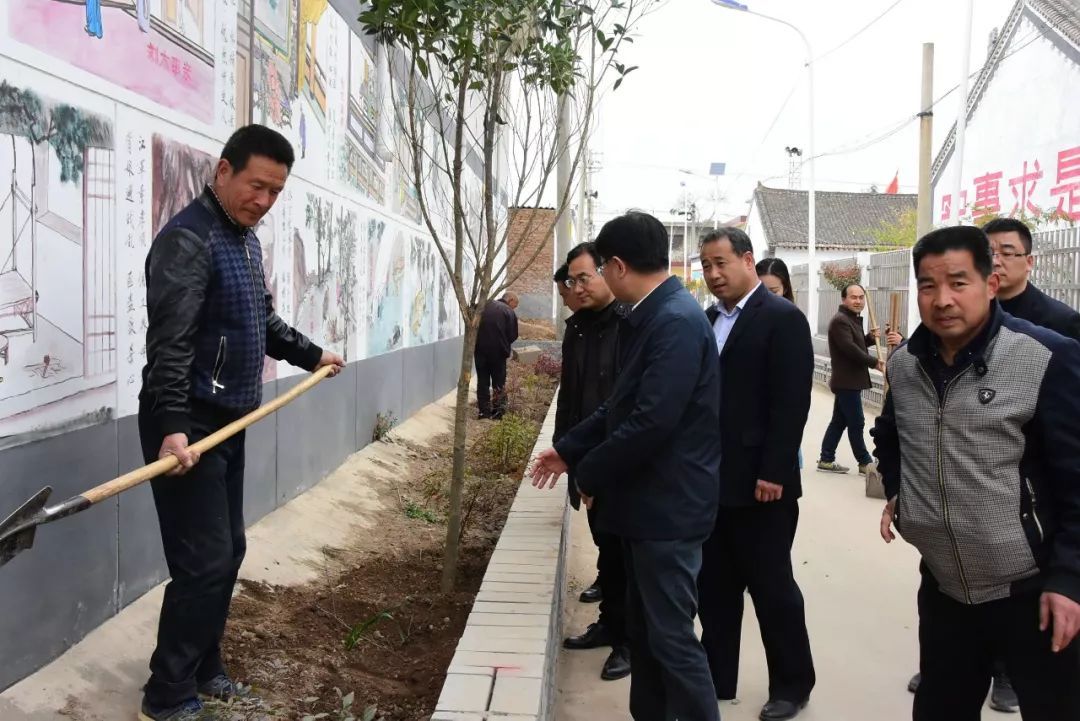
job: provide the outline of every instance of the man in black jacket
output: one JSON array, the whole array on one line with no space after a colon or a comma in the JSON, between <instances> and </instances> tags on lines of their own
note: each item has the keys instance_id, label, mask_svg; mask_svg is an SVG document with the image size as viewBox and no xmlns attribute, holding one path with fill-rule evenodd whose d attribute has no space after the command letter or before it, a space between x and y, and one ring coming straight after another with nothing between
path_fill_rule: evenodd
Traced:
<instances>
[{"instance_id":1,"label":"man in black jacket","mask_svg":"<svg viewBox=\"0 0 1080 721\"><path fill-rule=\"evenodd\" d=\"M796 305L770 293L757 278L750 237L737 228L723 228L705 235L700 253L704 278L719 302L708 311L720 364L721 386L720 425L723 452L720 470L720 506L715 529L705 545L703 565L699 582L703 638L718 698L731 699L736 695L744 594L748 588L756 610L769 669L769 698L759 717L766 721L794 718L805 705L816 680L806 625L803 597L793 575L790 553L797 526L801 488L798 452L810 408L814 361L808 322Z\"/></svg>"},{"instance_id":2,"label":"man in black jacket","mask_svg":"<svg viewBox=\"0 0 1080 721\"><path fill-rule=\"evenodd\" d=\"M237 130L223 149L211 187L168 222L155 239L146 260L148 329L147 352L138 416L142 451L148 463L170 454L181 462L174 474L186 477L154 479L152 488L171 580L165 590L155 651L150 661L151 677L146 685L139 719L153 721L194 718L201 707L198 695L228 699L236 691L223 666L219 648L234 586L246 549L242 509L245 449L243 432L218 446L200 459L188 446L258 407L261 399L263 362L266 355L312 371L327 364L340 368L345 362L335 353L325 352L277 316L264 283L261 245L252 229L271 208L286 182L295 155L288 141L270 128L254 125Z\"/></svg>"},{"instance_id":3,"label":"man in black jacket","mask_svg":"<svg viewBox=\"0 0 1080 721\"><path fill-rule=\"evenodd\" d=\"M635 720L719 721L719 711L704 652L694 630L693 619L697 609L696 578L701 566L701 546L715 523L720 454L718 364L710 328L701 309L679 280L668 275L668 235L661 222L648 214L632 212L606 223L595 240L604 277L617 299L634 306L619 331L619 377L611 396L598 410L536 459L533 470L534 484L541 487L572 467L584 504L591 506L595 497L599 510L598 527L622 537L627 579L627 627L632 663L630 710Z\"/></svg>"},{"instance_id":4,"label":"man in black jacket","mask_svg":"<svg viewBox=\"0 0 1080 721\"><path fill-rule=\"evenodd\" d=\"M997 297L1003 310L1010 314L1050 329L1067 337L1080 340L1080 313L1061 302L1046 295L1029 280L1034 264L1032 234L1022 221L1011 218L999 218L989 222L983 228L991 244L994 261L994 270L1000 279L1000 285Z\"/></svg>"},{"instance_id":5,"label":"man in black jacket","mask_svg":"<svg viewBox=\"0 0 1080 721\"><path fill-rule=\"evenodd\" d=\"M880 532L886 543L893 540L892 524L920 552L922 582L918 595L921 682L915 692L914 721L978 721L996 660L1003 659L1027 721L1058 721L1080 718L1080 650L1074 640L1080 617L1080 345L1062 335L1004 313L994 299L998 281L987 236L978 228L962 226L939 229L921 238L912 251L922 324L891 358L887 371L890 388L872 434L888 501L881 517Z\"/></svg>"},{"instance_id":6,"label":"man in black jacket","mask_svg":"<svg viewBox=\"0 0 1080 721\"><path fill-rule=\"evenodd\" d=\"M599 271L600 259L594 243L583 243L572 249L567 256L568 272L565 284L573 293L579 308L568 325L563 344L562 375L557 402L554 439L555 444L576 425L593 414L612 393L618 373L618 333L620 320L628 314L629 307L617 301ZM569 649L588 649L611 645L612 651L602 667L601 679L616 680L630 674L630 659L625 634L625 605L626 585L620 538L598 526L599 503L595 502L587 510L589 524L598 552L598 578L601 594L598 622L590 625L583 634L566 638L563 646ZM580 507L580 496L572 475L567 489L574 509Z\"/></svg>"},{"instance_id":7,"label":"man in black jacket","mask_svg":"<svg viewBox=\"0 0 1080 721\"><path fill-rule=\"evenodd\" d=\"M518 321L515 311L519 301L516 293L506 292L501 299L489 302L483 310L476 340L474 361L478 377L477 393L479 418L499 419L504 415L507 405L505 389L507 366L507 360L510 356L512 345L518 338Z\"/></svg>"}]
</instances>

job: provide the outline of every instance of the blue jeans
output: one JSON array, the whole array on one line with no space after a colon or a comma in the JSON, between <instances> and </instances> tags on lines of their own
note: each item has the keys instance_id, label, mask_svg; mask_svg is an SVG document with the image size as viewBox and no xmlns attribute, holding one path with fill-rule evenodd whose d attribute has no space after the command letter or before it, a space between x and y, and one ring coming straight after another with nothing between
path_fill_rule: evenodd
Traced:
<instances>
[{"instance_id":1,"label":"blue jeans","mask_svg":"<svg viewBox=\"0 0 1080 721\"><path fill-rule=\"evenodd\" d=\"M837 447L846 428L854 456L860 465L872 462L872 458L866 447L863 434L865 422L860 390L839 390L834 392L834 406L832 418L823 438L820 460L824 462L834 462Z\"/></svg>"}]
</instances>

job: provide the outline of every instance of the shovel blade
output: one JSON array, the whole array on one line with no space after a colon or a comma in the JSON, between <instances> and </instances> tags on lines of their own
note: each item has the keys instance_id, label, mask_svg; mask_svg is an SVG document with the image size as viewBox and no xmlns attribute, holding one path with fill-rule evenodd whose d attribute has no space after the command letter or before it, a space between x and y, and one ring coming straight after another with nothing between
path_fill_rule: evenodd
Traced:
<instances>
[{"instance_id":1,"label":"shovel blade","mask_svg":"<svg viewBox=\"0 0 1080 721\"><path fill-rule=\"evenodd\" d=\"M21 552L32 547L35 537L37 525L45 518L44 510L46 503L52 492L51 487L46 486L34 495L12 514L0 522L0 566L4 565Z\"/></svg>"}]
</instances>

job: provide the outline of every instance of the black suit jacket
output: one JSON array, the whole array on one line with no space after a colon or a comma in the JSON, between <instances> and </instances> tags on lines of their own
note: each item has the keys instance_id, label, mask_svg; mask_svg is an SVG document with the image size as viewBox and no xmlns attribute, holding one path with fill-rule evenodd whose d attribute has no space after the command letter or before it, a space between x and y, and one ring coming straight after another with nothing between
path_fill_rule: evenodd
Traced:
<instances>
[{"instance_id":1,"label":"black suit jacket","mask_svg":"<svg viewBox=\"0 0 1080 721\"><path fill-rule=\"evenodd\" d=\"M755 505L754 492L758 479L784 486L783 499L797 499L802 493L797 455L810 409L814 367L814 354L808 322L797 306L781 297L773 295L762 285L751 295L736 321L720 356L721 391L720 422L723 453L720 472L720 504L724 506ZM714 306L707 311L710 323L715 322L718 312Z\"/></svg>"},{"instance_id":2,"label":"black suit jacket","mask_svg":"<svg viewBox=\"0 0 1080 721\"><path fill-rule=\"evenodd\" d=\"M669 278L622 321L619 333L619 377L611 396L594 414L569 431L554 447L574 472L580 491L598 499L599 528L629 539L671 540L704 537L712 532L717 512L718 475L720 462L718 361L714 337L702 309L676 278Z\"/></svg>"}]
</instances>

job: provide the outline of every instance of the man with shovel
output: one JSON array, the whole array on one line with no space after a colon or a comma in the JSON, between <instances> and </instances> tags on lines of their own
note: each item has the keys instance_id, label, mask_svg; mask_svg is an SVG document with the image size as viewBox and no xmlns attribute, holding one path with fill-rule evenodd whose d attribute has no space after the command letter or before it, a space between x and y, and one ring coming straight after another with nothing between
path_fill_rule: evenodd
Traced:
<instances>
[{"instance_id":1,"label":"man with shovel","mask_svg":"<svg viewBox=\"0 0 1080 721\"><path fill-rule=\"evenodd\" d=\"M155 239L146 260L148 330L147 359L140 396L139 425L142 450L148 463L171 454L180 462L175 471L151 482L170 579L164 594L157 639L139 716L144 721L186 721L200 716L202 698L229 699L239 691L225 672L219 649L234 586L246 547L243 516L244 434L240 432L201 457L187 446L253 410L260 404L264 355L310 370L332 365L331 376L345 364L342 358L317 346L277 316L264 282L261 247L253 229L273 206L284 186L294 160L293 148L283 136L265 126L251 125L238 130L225 145L212 182L199 197L169 221Z\"/></svg>"}]
</instances>

